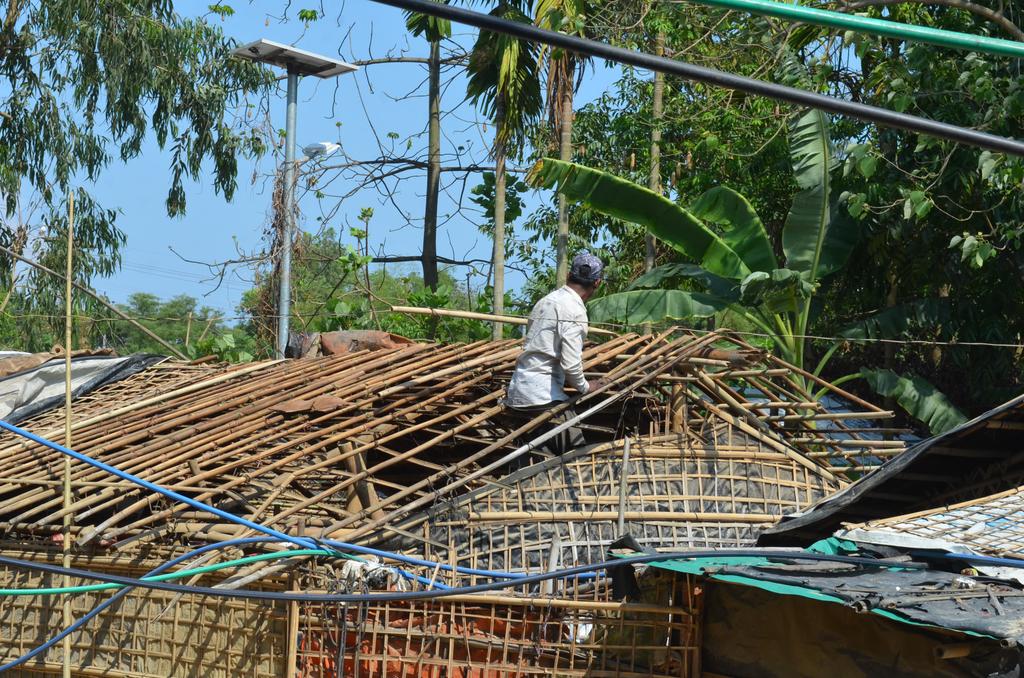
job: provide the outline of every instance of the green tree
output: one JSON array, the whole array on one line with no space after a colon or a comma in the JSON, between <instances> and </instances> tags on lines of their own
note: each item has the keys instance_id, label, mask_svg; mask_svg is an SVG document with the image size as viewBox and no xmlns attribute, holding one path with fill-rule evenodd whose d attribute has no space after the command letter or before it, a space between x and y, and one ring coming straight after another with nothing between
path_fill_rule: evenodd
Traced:
<instances>
[{"instance_id":1,"label":"green tree","mask_svg":"<svg viewBox=\"0 0 1024 678\"><path fill-rule=\"evenodd\" d=\"M1018 394L1024 385L1024 366L1015 344L1024 343L1024 297L1004 292L1019 287L1024 255L1021 239L1024 208L1020 187L1024 170L1021 161L916 134L846 120L836 125L843 172L836 176L836 190L849 214L861 221L865 235L854 254L859 266L847 268L825 294L816 334L841 334L853 340L836 358L835 367L852 372L866 366L879 366L912 380L915 375L934 384L971 415ZM1018 136L1024 121L1024 94L1017 60L857 34L839 36L815 27L802 27L788 34L790 45L804 56L816 81L829 92L863 102L1006 136ZM1008 4L1005 11L968 3L893 2L878 7L854 2L850 7L874 17L981 35L1021 38L1019 14ZM776 26L773 39L781 39L784 31Z\"/></svg>"},{"instance_id":2,"label":"green tree","mask_svg":"<svg viewBox=\"0 0 1024 678\"><path fill-rule=\"evenodd\" d=\"M489 300L458 281L445 268L439 271L437 289L432 291L419 274L372 265L372 258L364 254L365 230L351 229L357 244L346 244L334 230L326 229L320 234L301 233L298 238L293 268L293 284L292 327L295 332L318 332L365 329L382 330L417 339L430 339L435 325L437 338L455 341L482 339L490 335L489 327L482 322L444 319L439 323L426 316L409 316L390 312L391 305L403 305L483 311L490 311ZM273 271L258 271L254 287L245 293L239 310L246 318L243 327L256 341L253 351L257 356L270 355L276 326Z\"/></svg>"},{"instance_id":3,"label":"green tree","mask_svg":"<svg viewBox=\"0 0 1024 678\"><path fill-rule=\"evenodd\" d=\"M781 246L786 259L777 259L767 228L748 200L730 188L718 187L706 192L687 210L660 194L602 171L546 158L530 174L534 184L557 189L568 198L581 201L611 217L639 224L684 256L689 263L672 263L654 269L634 282L634 290L609 295L590 303L593 317L634 325L673 319L708 317L728 309L742 316L771 338L779 354L798 366L804 366L806 330L813 310L812 301L822 279L842 268L857 238L849 224L833 223L830 193L831 149L826 116L817 110L796 117L791 127L790 144L795 181L800 188L781 231ZM683 289L663 289L665 283L685 280L698 282L705 291L695 292Z\"/></svg>"},{"instance_id":4,"label":"green tree","mask_svg":"<svg viewBox=\"0 0 1024 678\"><path fill-rule=\"evenodd\" d=\"M656 183L668 197L688 205L708 189L721 184L729 185L754 202L769 229L783 223L795 191L785 138L785 118L774 101L750 97L669 76L663 80L661 115L655 109L657 80L626 66L621 77L604 93L575 111L572 136L574 161L653 187ZM665 39L662 48L666 56L685 54L685 60L760 78L780 61L778 47L744 39L742 49L736 49L737 37L745 26L743 15L716 13L695 5L654 6L615 1L590 8L596 13L588 16L587 31L607 41L635 49L658 50L660 36ZM595 250L607 261L609 277L607 286L614 289L645 271L645 230L590 209L584 203L568 204L572 228L569 238L569 252L585 248ZM514 246L531 271L531 280L555 282L546 272L544 240L556 240L557 211L544 204L527 216L523 230L532 234ZM537 153L549 155L543 135L536 134L533 145ZM656 252L655 263L672 260L672 250L666 247ZM770 233L777 243L778 232Z\"/></svg>"},{"instance_id":5,"label":"green tree","mask_svg":"<svg viewBox=\"0 0 1024 678\"><path fill-rule=\"evenodd\" d=\"M505 293L504 276L506 239L507 157L522 148L525 130L541 113L543 102L537 65L537 49L532 43L496 33L481 31L471 53L469 67L468 95L495 124L495 139L492 152L495 162L493 204L488 212L493 224L492 282L493 294L492 308L495 314L503 314ZM529 24L529 2L512 2L500 0L490 15ZM493 337L498 340L502 335L501 323L494 323Z\"/></svg>"},{"instance_id":6,"label":"green tree","mask_svg":"<svg viewBox=\"0 0 1024 678\"><path fill-rule=\"evenodd\" d=\"M167 0L10 0L0 20L0 127L0 192L4 213L0 243L63 271L67 195L76 192L75 278L86 283L94 275L111 275L117 268L124 237L115 224L116 210L98 204L84 188L72 189L75 183L96 181L114 159L126 161L139 155L150 132L161 148L171 148L170 185L165 207L170 215L181 215L186 209L185 182L212 170L214 189L230 199L235 189L238 155L262 152L261 141L242 120L231 117L247 93L266 91L273 81L263 69L228 57L233 43L206 20L182 18ZM32 294L22 296L22 310L54 316L62 282L34 272L27 278ZM0 254L4 287L13 285L13 261ZM37 215L31 224L22 221L31 210Z\"/></svg>"},{"instance_id":7,"label":"green tree","mask_svg":"<svg viewBox=\"0 0 1024 678\"><path fill-rule=\"evenodd\" d=\"M424 213L422 257L423 278L429 288L436 290L438 283L437 240L438 218L438 206L440 194L441 156L441 135L440 120L441 98L441 41L451 36L451 23L447 20L414 13L407 13L407 29L415 36L423 36L429 42L428 76L428 151Z\"/></svg>"},{"instance_id":8,"label":"green tree","mask_svg":"<svg viewBox=\"0 0 1024 678\"><path fill-rule=\"evenodd\" d=\"M187 295L178 295L165 301L150 293L136 292L128 297L127 303L118 305L119 309L159 336L189 355L195 344L209 336L219 336L225 332L224 324L212 308L200 307L196 299ZM92 333L96 343L113 347L121 354L144 353L166 354L167 350L132 324L124 321L113 321L96 326Z\"/></svg>"},{"instance_id":9,"label":"green tree","mask_svg":"<svg viewBox=\"0 0 1024 678\"><path fill-rule=\"evenodd\" d=\"M573 143L574 97L582 70L586 64L585 58L568 51L546 47L541 50L546 62L548 112L551 129L557 141L561 161L570 161L573 157ZM577 35L586 35L587 15L592 9L588 0L537 0L535 7L535 23L542 28ZM556 282L564 285L568 272L569 230L570 221L568 203L561 195L558 199L558 215L555 239L556 249Z\"/></svg>"}]
</instances>

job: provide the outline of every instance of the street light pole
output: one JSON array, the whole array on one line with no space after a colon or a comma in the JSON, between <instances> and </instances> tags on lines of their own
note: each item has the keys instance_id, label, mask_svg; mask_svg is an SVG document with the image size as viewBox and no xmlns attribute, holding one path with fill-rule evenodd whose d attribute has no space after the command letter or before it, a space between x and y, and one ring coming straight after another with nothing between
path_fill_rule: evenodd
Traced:
<instances>
[{"instance_id":1,"label":"street light pole","mask_svg":"<svg viewBox=\"0 0 1024 678\"><path fill-rule=\"evenodd\" d=\"M297 101L298 74L295 69L289 67L287 77L287 101L285 147L284 187L283 193L284 229L281 245L277 334L276 355L278 359L284 358L289 337L291 297L291 259L294 242L294 230L295 209L294 200Z\"/></svg>"},{"instance_id":2,"label":"street light pole","mask_svg":"<svg viewBox=\"0 0 1024 678\"><path fill-rule=\"evenodd\" d=\"M284 68L287 72L287 99L283 204L284 219L279 266L280 277L279 286L277 336L275 351L277 358L284 358L288 342L291 307L291 258L294 242L295 224L296 124L298 98L297 93L299 76L313 76L325 79L356 71L358 67L336 59L265 39L261 39L235 49L231 53L238 58ZM329 153L337 149L337 144L319 144L318 153Z\"/></svg>"}]
</instances>

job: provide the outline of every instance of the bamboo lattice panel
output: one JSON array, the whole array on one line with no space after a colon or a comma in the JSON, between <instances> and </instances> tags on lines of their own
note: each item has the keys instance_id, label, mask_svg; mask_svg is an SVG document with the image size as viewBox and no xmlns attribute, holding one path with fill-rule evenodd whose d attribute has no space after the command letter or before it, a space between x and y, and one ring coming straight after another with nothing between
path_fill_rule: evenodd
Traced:
<instances>
[{"instance_id":1,"label":"bamboo lattice panel","mask_svg":"<svg viewBox=\"0 0 1024 678\"><path fill-rule=\"evenodd\" d=\"M284 607L243 600L219 599L149 590L134 590L71 637L73 675L122 677L183 678L277 678L283 675L286 661L286 624ZM63 628L61 598L53 596L0 597L0 644L6 657L15 657L34 648ZM54 575L0 569L0 588L33 588L65 585L64 578ZM36 659L6 674L12 676L60 675L63 653L60 643ZM75 620L112 595L112 591L76 594L71 600ZM93 584L96 582L71 579L67 585ZM152 568L146 567L132 573L138 575ZM59 563L59 555L52 553L52 559Z\"/></svg>"},{"instance_id":2,"label":"bamboo lattice panel","mask_svg":"<svg viewBox=\"0 0 1024 678\"><path fill-rule=\"evenodd\" d=\"M621 441L529 467L451 503L436 508L403 525L406 530L421 529L424 558L476 568L521 571L548 567L554 552L561 567L605 560L608 546L619 536L620 489L625 531L650 549L673 550L751 546L762 528L774 524L781 516L807 507L837 487L810 466L801 465L783 455L761 447L756 440L737 433L727 443L708 447L682 436L632 442L627 470L623 470L624 452Z\"/></svg>"},{"instance_id":3,"label":"bamboo lattice panel","mask_svg":"<svg viewBox=\"0 0 1024 678\"><path fill-rule=\"evenodd\" d=\"M562 678L684 678L699 675L699 649L700 593L688 578L653 573L643 579L642 598L625 606L611 601L607 585L580 592L560 591L559 596L527 599L505 594L489 603L486 596L344 607L323 606L303 608L298 673L306 678L333 678L340 676L367 678L506 678L553 675Z\"/></svg>"},{"instance_id":4,"label":"bamboo lattice panel","mask_svg":"<svg viewBox=\"0 0 1024 678\"><path fill-rule=\"evenodd\" d=\"M995 556L1024 557L1024 487L976 500L939 508L919 513L867 523L859 527L869 530L879 530L944 541L964 545L978 553Z\"/></svg>"}]
</instances>

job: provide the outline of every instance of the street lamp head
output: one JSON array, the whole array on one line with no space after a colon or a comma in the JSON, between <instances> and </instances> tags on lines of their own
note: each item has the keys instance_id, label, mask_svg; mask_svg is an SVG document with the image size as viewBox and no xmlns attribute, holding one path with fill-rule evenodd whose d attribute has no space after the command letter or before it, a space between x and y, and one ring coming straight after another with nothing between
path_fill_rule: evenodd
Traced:
<instances>
[{"instance_id":1,"label":"street lamp head","mask_svg":"<svg viewBox=\"0 0 1024 678\"><path fill-rule=\"evenodd\" d=\"M325 158L340 149L340 145L332 142L323 141L303 147L303 151L307 159L311 160L317 158Z\"/></svg>"},{"instance_id":2,"label":"street lamp head","mask_svg":"<svg viewBox=\"0 0 1024 678\"><path fill-rule=\"evenodd\" d=\"M299 75L310 75L322 78L334 77L358 70L357 66L336 59L265 39L261 39L237 48L232 51L233 56L248 60L280 67Z\"/></svg>"}]
</instances>

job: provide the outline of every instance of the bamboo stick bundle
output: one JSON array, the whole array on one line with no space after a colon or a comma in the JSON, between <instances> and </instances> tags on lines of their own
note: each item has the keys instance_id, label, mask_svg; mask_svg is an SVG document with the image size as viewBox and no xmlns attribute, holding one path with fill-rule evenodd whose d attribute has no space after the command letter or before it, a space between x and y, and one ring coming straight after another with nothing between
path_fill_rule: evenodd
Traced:
<instances>
[{"instance_id":1,"label":"bamboo stick bundle","mask_svg":"<svg viewBox=\"0 0 1024 678\"><path fill-rule=\"evenodd\" d=\"M538 417L512 432L494 421L501 392L519 351L516 341L451 346L415 345L395 349L308 360L279 362L182 382L185 386L112 409L119 417L90 414L73 424L77 449L156 483L188 488L202 501L242 501L238 492L251 497L262 520L279 524L294 516L334 515L331 529L367 534L409 512L408 503L423 506L453 492L493 483L495 478L474 468L488 455L512 452L515 438L528 435L553 415ZM848 413L827 413L801 387L802 373L724 333L701 336L671 330L656 337L624 335L586 349L585 370L609 375L616 387L607 391L628 398L669 398L676 387L681 432L697 441L699 427L734 427L746 435L766 436L774 446L828 473L829 459L859 445L862 431L841 429ZM38 446L8 437L0 439L0 451L10 462L0 480L0 519L18 529L46 529L74 511L79 543L137 535L179 515L181 508L161 506L137 488L76 461L72 467L72 485L91 491L77 494L70 508L61 508L52 483L62 458ZM391 494L353 514L344 510L351 488L374 482ZM312 401L322 395L337 399L338 406L329 411L288 413L277 410L287 401ZM410 464L428 473L407 486L384 477ZM465 456L452 464L433 459L441 449L466 449ZM749 365L739 369L717 355L746 355ZM291 489L275 491L274 479L289 473ZM848 417L881 418L889 414L873 408ZM816 421L831 421L835 428L814 429ZM360 457L366 460L353 471L349 464ZM864 445L880 451L890 446Z\"/></svg>"}]
</instances>

